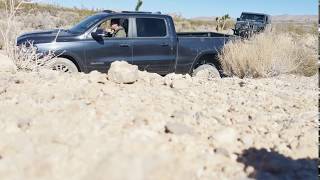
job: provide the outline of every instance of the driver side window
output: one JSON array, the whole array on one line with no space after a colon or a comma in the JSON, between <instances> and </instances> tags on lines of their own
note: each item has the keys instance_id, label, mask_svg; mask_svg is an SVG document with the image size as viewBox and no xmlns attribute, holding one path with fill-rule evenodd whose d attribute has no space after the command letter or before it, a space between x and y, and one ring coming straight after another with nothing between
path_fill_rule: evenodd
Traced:
<instances>
[{"instance_id":1,"label":"driver side window","mask_svg":"<svg viewBox=\"0 0 320 180\"><path fill-rule=\"evenodd\" d=\"M107 20L103 22L97 27L96 32L103 32L104 36L104 38L127 38L128 36L128 27L129 23L128 19L124 18L114 18L112 19L107 19Z\"/></svg>"}]
</instances>

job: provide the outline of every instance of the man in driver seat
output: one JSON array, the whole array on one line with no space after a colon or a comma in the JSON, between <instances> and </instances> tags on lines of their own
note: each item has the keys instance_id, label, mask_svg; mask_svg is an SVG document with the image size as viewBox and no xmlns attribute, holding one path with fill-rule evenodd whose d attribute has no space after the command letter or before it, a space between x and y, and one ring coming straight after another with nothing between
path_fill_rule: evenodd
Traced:
<instances>
[{"instance_id":1,"label":"man in driver seat","mask_svg":"<svg viewBox=\"0 0 320 180\"><path fill-rule=\"evenodd\" d=\"M119 38L123 38L127 37L125 29L120 25L120 19L112 19L111 22L111 29L108 29L107 32L111 35L109 36Z\"/></svg>"}]
</instances>

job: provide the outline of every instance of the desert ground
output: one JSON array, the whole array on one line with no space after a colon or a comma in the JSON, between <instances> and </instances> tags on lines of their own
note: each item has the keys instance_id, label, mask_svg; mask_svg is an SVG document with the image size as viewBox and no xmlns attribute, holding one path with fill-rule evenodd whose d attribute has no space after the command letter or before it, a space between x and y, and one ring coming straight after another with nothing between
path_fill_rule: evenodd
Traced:
<instances>
[{"instance_id":1,"label":"desert ground","mask_svg":"<svg viewBox=\"0 0 320 180\"><path fill-rule=\"evenodd\" d=\"M55 180L66 179L70 180L89 179L95 180L110 179L119 180L180 179L317 179L318 94L318 76L306 77L295 75L282 75L271 78L249 79L230 78L214 79L171 74L164 77L146 72L134 72L131 77L137 78L130 84L122 84L105 74L94 72L87 74L65 74L49 70L42 70L38 72L23 72L12 69L5 57L1 55L3 64L0 72L0 179L24 179L29 180L42 179ZM120 77L123 71L115 71Z\"/></svg>"},{"instance_id":2,"label":"desert ground","mask_svg":"<svg viewBox=\"0 0 320 180\"><path fill-rule=\"evenodd\" d=\"M90 74L79 73L69 74L53 71L43 68L30 69L22 68L21 63L34 65L32 60L23 62L9 58L0 50L0 179L7 180L149 180L210 180L214 179L267 180L297 179L312 180L317 179L318 143L318 83L317 64L318 47L317 16L276 16L274 34L263 34L248 40L232 42L227 45L220 56L224 71L230 76L223 78L212 78L205 72L197 76L171 74L164 76L140 71L134 66L121 62L114 63L108 73L91 72ZM5 44L13 49L16 36L27 31L69 27L84 17L96 12L91 10L44 5L27 4L16 12L16 18L9 19L0 0L0 16L5 18L0 19L0 30L6 30L0 38L0 49L6 49ZM180 15L173 15L177 31L214 31L217 24L212 18L187 19ZM234 25L234 18L226 22L226 34Z\"/></svg>"}]
</instances>

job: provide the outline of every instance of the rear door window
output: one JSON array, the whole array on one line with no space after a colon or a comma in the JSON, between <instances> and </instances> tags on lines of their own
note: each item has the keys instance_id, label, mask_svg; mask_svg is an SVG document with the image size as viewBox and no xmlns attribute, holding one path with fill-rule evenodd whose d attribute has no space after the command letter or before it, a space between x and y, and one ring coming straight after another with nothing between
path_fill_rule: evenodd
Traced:
<instances>
[{"instance_id":1,"label":"rear door window","mask_svg":"<svg viewBox=\"0 0 320 180\"><path fill-rule=\"evenodd\" d=\"M136 19L137 33L137 37L165 37L167 34L166 24L164 19L152 18L138 18Z\"/></svg>"}]
</instances>

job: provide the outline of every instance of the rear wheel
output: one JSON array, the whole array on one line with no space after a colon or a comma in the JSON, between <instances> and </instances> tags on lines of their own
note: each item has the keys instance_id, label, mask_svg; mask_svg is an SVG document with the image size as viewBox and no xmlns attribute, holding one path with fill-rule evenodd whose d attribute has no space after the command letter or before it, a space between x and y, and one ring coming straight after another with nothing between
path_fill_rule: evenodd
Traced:
<instances>
[{"instance_id":1,"label":"rear wheel","mask_svg":"<svg viewBox=\"0 0 320 180\"><path fill-rule=\"evenodd\" d=\"M212 64L204 64L199 66L193 70L192 76L196 77L209 78L221 78L220 73L216 67Z\"/></svg>"},{"instance_id":2,"label":"rear wheel","mask_svg":"<svg viewBox=\"0 0 320 180\"><path fill-rule=\"evenodd\" d=\"M78 69L74 63L68 59L64 58L55 58L53 63L50 65L50 69L57 71L71 73L79 72Z\"/></svg>"}]
</instances>

